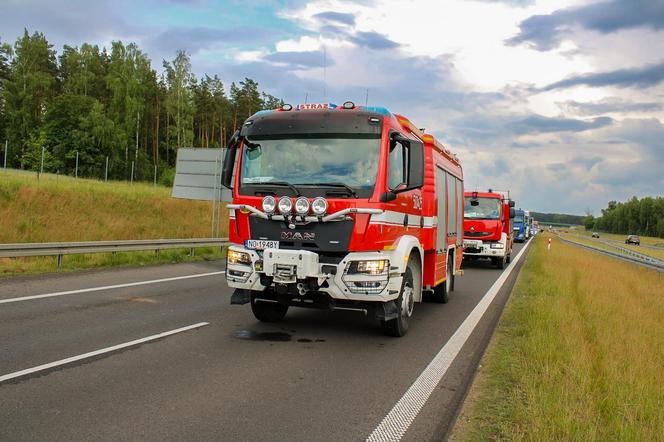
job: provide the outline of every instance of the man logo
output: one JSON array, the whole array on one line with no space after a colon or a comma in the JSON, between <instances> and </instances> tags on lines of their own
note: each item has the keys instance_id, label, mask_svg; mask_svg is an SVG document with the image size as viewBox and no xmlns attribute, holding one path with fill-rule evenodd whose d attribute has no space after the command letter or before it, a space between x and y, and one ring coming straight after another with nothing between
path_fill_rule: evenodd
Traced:
<instances>
[{"instance_id":1,"label":"man logo","mask_svg":"<svg viewBox=\"0 0 664 442\"><path fill-rule=\"evenodd\" d=\"M281 231L281 240L304 241L311 241L315 240L315 233L307 232L303 232Z\"/></svg>"}]
</instances>

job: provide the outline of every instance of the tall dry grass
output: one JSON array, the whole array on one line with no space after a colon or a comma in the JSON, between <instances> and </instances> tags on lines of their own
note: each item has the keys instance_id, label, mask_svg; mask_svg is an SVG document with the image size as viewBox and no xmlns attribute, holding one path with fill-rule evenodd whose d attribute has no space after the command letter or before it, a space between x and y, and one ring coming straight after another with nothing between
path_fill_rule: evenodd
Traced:
<instances>
[{"instance_id":1,"label":"tall dry grass","mask_svg":"<svg viewBox=\"0 0 664 442\"><path fill-rule=\"evenodd\" d=\"M109 182L81 179L43 174L38 181L35 173L0 172L0 243L44 242L207 237L211 236L211 203L174 199L170 197L170 188L141 183ZM96 255L64 258L69 269L122 264L133 264L169 260L182 260L187 254L183 251L162 252L158 259L151 253L128 254L124 256ZM0 274L10 274L54 270L53 258L27 258L23 259L0 259ZM227 210L221 210L221 236L227 236Z\"/></svg>"},{"instance_id":2,"label":"tall dry grass","mask_svg":"<svg viewBox=\"0 0 664 442\"><path fill-rule=\"evenodd\" d=\"M547 253L545 245L546 237L539 237L533 246L483 362L454 436L456 440L578 440L603 441L611 440L646 441L664 440L664 274L642 268L564 244L554 238L552 250Z\"/></svg>"}]
</instances>

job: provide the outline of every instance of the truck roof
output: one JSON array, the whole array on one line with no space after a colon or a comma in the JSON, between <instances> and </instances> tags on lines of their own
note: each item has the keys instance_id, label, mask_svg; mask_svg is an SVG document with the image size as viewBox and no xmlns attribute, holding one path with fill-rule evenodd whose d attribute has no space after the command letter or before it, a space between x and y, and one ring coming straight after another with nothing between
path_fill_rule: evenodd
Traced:
<instances>
[{"instance_id":1,"label":"truck roof","mask_svg":"<svg viewBox=\"0 0 664 442\"><path fill-rule=\"evenodd\" d=\"M465 193L464 191L464 196L472 197L476 195L479 198L489 198L504 199L504 197L501 193L489 192L478 192L466 191Z\"/></svg>"},{"instance_id":2,"label":"truck roof","mask_svg":"<svg viewBox=\"0 0 664 442\"><path fill-rule=\"evenodd\" d=\"M374 106L360 106L346 107L346 103L341 106L331 103L310 103L293 106L285 105L280 109L258 111L246 120L242 128L242 134L254 137L259 137L267 133L271 135L279 135L305 133L345 133L361 135L375 135L381 133L383 117L392 118L403 128L418 138L424 143L430 145L455 164L460 165L458 157L441 143L432 134L427 134L418 128L407 118L401 115L390 112L387 108ZM324 124L320 124L321 110L325 116ZM329 118L332 114L336 118Z\"/></svg>"}]
</instances>

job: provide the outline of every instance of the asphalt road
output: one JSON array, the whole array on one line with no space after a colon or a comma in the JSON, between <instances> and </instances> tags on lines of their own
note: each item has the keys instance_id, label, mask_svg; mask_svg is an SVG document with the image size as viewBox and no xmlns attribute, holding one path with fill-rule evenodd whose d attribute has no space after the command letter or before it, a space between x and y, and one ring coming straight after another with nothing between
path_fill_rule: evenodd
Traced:
<instances>
[{"instance_id":1,"label":"asphalt road","mask_svg":"<svg viewBox=\"0 0 664 442\"><path fill-rule=\"evenodd\" d=\"M203 322L210 323L190 330L17 377L0 381L0 440L178 440L364 440L371 434L469 315L502 272L484 264L466 265L465 276L457 278L456 289L449 304L417 303L408 336L399 339L383 336L377 323L356 312L325 312L291 308L283 323L266 325L255 320L248 306L231 306L223 274L9 302L5 301L28 296L222 271L223 262L109 270L13 279L0 281L0 378L34 367ZM403 440L438 440L446 437L518 272L514 270L404 435Z\"/></svg>"}]
</instances>

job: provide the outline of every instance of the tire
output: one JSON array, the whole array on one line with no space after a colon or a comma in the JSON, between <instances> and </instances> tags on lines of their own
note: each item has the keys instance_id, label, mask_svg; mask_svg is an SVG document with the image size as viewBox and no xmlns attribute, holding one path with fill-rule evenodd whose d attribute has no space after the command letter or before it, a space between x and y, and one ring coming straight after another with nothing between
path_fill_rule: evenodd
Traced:
<instances>
[{"instance_id":1,"label":"tire","mask_svg":"<svg viewBox=\"0 0 664 442\"><path fill-rule=\"evenodd\" d=\"M496 262L496 267L501 270L506 268L507 262L506 264L507 258L507 256L506 256L501 259L497 259Z\"/></svg>"},{"instance_id":2,"label":"tire","mask_svg":"<svg viewBox=\"0 0 664 442\"><path fill-rule=\"evenodd\" d=\"M435 302L445 304L449 302L450 294L454 287L454 279L452 265L452 261L448 255L448 260L446 268L446 280L434 288L433 294L432 298Z\"/></svg>"},{"instance_id":3,"label":"tire","mask_svg":"<svg viewBox=\"0 0 664 442\"><path fill-rule=\"evenodd\" d=\"M288 310L289 306L274 302L268 302L257 300L257 295L252 295L251 300L251 308L254 315L260 322L278 322L284 318Z\"/></svg>"},{"instance_id":4,"label":"tire","mask_svg":"<svg viewBox=\"0 0 664 442\"><path fill-rule=\"evenodd\" d=\"M397 318L387 321L381 321L381 326L385 334L395 337L402 337L406 335L409 327L409 321L412 316L414 308L414 299L415 291L413 274L416 268L410 258L403 278L400 295L396 301L398 313Z\"/></svg>"},{"instance_id":5,"label":"tire","mask_svg":"<svg viewBox=\"0 0 664 442\"><path fill-rule=\"evenodd\" d=\"M508 263L508 265L511 261L511 253L507 255L506 259L506 263Z\"/></svg>"}]
</instances>

